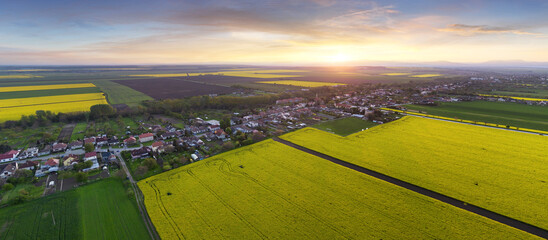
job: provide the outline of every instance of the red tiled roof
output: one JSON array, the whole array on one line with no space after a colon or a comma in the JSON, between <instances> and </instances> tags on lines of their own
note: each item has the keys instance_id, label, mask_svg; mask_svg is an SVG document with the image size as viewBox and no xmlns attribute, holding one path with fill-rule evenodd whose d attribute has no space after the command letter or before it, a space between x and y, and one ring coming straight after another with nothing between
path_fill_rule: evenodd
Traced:
<instances>
[{"instance_id":1,"label":"red tiled roof","mask_svg":"<svg viewBox=\"0 0 548 240\"><path fill-rule=\"evenodd\" d=\"M97 155L97 153L95 152L88 152L90 153L85 153L85 158L94 157L98 156Z\"/></svg>"},{"instance_id":2,"label":"red tiled roof","mask_svg":"<svg viewBox=\"0 0 548 240\"><path fill-rule=\"evenodd\" d=\"M139 138L153 137L154 135L151 133L146 133L139 135Z\"/></svg>"}]
</instances>

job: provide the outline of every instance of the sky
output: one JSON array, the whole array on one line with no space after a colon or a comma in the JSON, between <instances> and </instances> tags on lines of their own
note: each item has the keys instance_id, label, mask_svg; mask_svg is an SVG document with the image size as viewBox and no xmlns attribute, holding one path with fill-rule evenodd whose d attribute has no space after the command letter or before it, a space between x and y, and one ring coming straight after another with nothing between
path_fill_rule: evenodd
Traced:
<instances>
[{"instance_id":1,"label":"sky","mask_svg":"<svg viewBox=\"0 0 548 240\"><path fill-rule=\"evenodd\" d=\"M0 0L0 65L157 64L224 64L297 65L363 65L388 62L409 62L413 63L442 62L478 63L489 61L513 61L548 62L548 0L499 0L495 1L469 0L358 1L352 0L241 0L163 0L150 1L132 0L95 0L87 1L65 0Z\"/></svg>"}]
</instances>

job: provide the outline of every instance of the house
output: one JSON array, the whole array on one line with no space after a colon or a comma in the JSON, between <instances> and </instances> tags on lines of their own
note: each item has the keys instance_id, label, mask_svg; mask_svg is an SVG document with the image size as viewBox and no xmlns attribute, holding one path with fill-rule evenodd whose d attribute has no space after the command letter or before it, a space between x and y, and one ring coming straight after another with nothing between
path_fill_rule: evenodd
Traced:
<instances>
[{"instance_id":1,"label":"house","mask_svg":"<svg viewBox=\"0 0 548 240\"><path fill-rule=\"evenodd\" d=\"M216 120L208 120L210 121L206 121L204 122L210 125L218 125L216 126L220 125L220 121Z\"/></svg>"},{"instance_id":2,"label":"house","mask_svg":"<svg viewBox=\"0 0 548 240\"><path fill-rule=\"evenodd\" d=\"M15 160L17 158L13 155L15 154L11 154L5 153L7 154L0 154L0 162L6 162Z\"/></svg>"},{"instance_id":3,"label":"house","mask_svg":"<svg viewBox=\"0 0 548 240\"><path fill-rule=\"evenodd\" d=\"M239 125L232 127L233 133L236 134L238 132L247 133L245 134L250 133L253 131L253 130L248 127L244 125Z\"/></svg>"},{"instance_id":4,"label":"house","mask_svg":"<svg viewBox=\"0 0 548 240\"><path fill-rule=\"evenodd\" d=\"M95 145L96 141L96 138L95 137L91 137L89 138L85 138L84 140L84 144L86 144L90 143L94 145Z\"/></svg>"},{"instance_id":5,"label":"house","mask_svg":"<svg viewBox=\"0 0 548 240\"><path fill-rule=\"evenodd\" d=\"M224 141L229 140L228 135L224 130L220 129L216 131L215 130L215 134L217 138L222 140Z\"/></svg>"},{"instance_id":6,"label":"house","mask_svg":"<svg viewBox=\"0 0 548 240\"><path fill-rule=\"evenodd\" d=\"M46 145L43 149L38 152L38 156L42 156L47 155L51 153L51 145Z\"/></svg>"},{"instance_id":7,"label":"house","mask_svg":"<svg viewBox=\"0 0 548 240\"><path fill-rule=\"evenodd\" d=\"M38 155L38 153L39 149L36 147L30 147L28 148L24 151L23 152L20 157L21 159L23 158L34 157Z\"/></svg>"},{"instance_id":8,"label":"house","mask_svg":"<svg viewBox=\"0 0 548 240\"><path fill-rule=\"evenodd\" d=\"M11 150L5 153L6 154L11 154L15 157L13 158L17 158L18 157L20 152L22 151L20 150Z\"/></svg>"},{"instance_id":9,"label":"house","mask_svg":"<svg viewBox=\"0 0 548 240\"><path fill-rule=\"evenodd\" d=\"M163 141L164 140L175 137L178 135L174 132L167 132L162 134L161 133L160 137Z\"/></svg>"},{"instance_id":10,"label":"house","mask_svg":"<svg viewBox=\"0 0 548 240\"><path fill-rule=\"evenodd\" d=\"M16 163L8 163L10 164L1 165L0 167L1 171L0 173L0 177L5 179L11 177L15 172L18 168L18 164Z\"/></svg>"},{"instance_id":11,"label":"house","mask_svg":"<svg viewBox=\"0 0 548 240\"><path fill-rule=\"evenodd\" d=\"M151 133L146 133L139 135L139 141L142 143L152 141L154 140L154 135Z\"/></svg>"},{"instance_id":12,"label":"house","mask_svg":"<svg viewBox=\"0 0 548 240\"><path fill-rule=\"evenodd\" d=\"M245 125L250 128L255 128L259 127L259 123L255 121L249 121L251 122L247 122Z\"/></svg>"},{"instance_id":13,"label":"house","mask_svg":"<svg viewBox=\"0 0 548 240\"><path fill-rule=\"evenodd\" d=\"M137 141L135 137L130 137L126 139L125 138L124 143L126 145L131 145L136 143Z\"/></svg>"},{"instance_id":14,"label":"house","mask_svg":"<svg viewBox=\"0 0 548 240\"><path fill-rule=\"evenodd\" d=\"M144 157L148 157L151 150L151 149L147 147L143 147L132 151L131 152L132 159L142 158Z\"/></svg>"},{"instance_id":15,"label":"house","mask_svg":"<svg viewBox=\"0 0 548 240\"><path fill-rule=\"evenodd\" d=\"M89 153L85 153L84 157L84 161L90 161L97 160L97 153L95 152L87 152Z\"/></svg>"},{"instance_id":16,"label":"house","mask_svg":"<svg viewBox=\"0 0 548 240\"><path fill-rule=\"evenodd\" d=\"M111 147L112 145L116 145L120 144L120 142L116 136L114 136L108 140L108 143Z\"/></svg>"},{"instance_id":17,"label":"house","mask_svg":"<svg viewBox=\"0 0 548 240\"><path fill-rule=\"evenodd\" d=\"M159 153L164 151L164 143L159 141L156 142L151 145L151 147L152 151L156 152L160 152Z\"/></svg>"},{"instance_id":18,"label":"house","mask_svg":"<svg viewBox=\"0 0 548 240\"><path fill-rule=\"evenodd\" d=\"M36 169L38 167L39 163L38 161L27 161L25 162L17 165L19 169L32 170Z\"/></svg>"},{"instance_id":19,"label":"house","mask_svg":"<svg viewBox=\"0 0 548 240\"><path fill-rule=\"evenodd\" d=\"M58 168L59 164L59 159L51 158L50 158L42 165L42 169L46 169L51 171L52 168ZM56 171L58 170L53 170Z\"/></svg>"},{"instance_id":20,"label":"house","mask_svg":"<svg viewBox=\"0 0 548 240\"><path fill-rule=\"evenodd\" d=\"M66 150L67 148L67 144L61 143L56 143L58 144L54 144L52 148L52 152L61 152Z\"/></svg>"},{"instance_id":21,"label":"house","mask_svg":"<svg viewBox=\"0 0 548 240\"><path fill-rule=\"evenodd\" d=\"M221 128L220 127L219 125L210 125L209 127L208 125L208 130L212 132L213 132L217 130Z\"/></svg>"},{"instance_id":22,"label":"house","mask_svg":"<svg viewBox=\"0 0 548 240\"><path fill-rule=\"evenodd\" d=\"M101 155L101 159L103 163L110 163L116 161L116 155L111 153L112 152L102 152Z\"/></svg>"},{"instance_id":23,"label":"house","mask_svg":"<svg viewBox=\"0 0 548 240\"><path fill-rule=\"evenodd\" d=\"M66 167L71 166L78 163L79 161L79 156L78 156L74 154L69 154L69 155L64 157L63 160L63 165Z\"/></svg>"},{"instance_id":24,"label":"house","mask_svg":"<svg viewBox=\"0 0 548 240\"><path fill-rule=\"evenodd\" d=\"M206 140L208 141L215 140L217 138L215 134L212 132L209 132L205 133Z\"/></svg>"},{"instance_id":25,"label":"house","mask_svg":"<svg viewBox=\"0 0 548 240\"><path fill-rule=\"evenodd\" d=\"M98 146L102 146L108 144L108 138L104 137L101 137L96 139L96 143Z\"/></svg>"},{"instance_id":26,"label":"house","mask_svg":"<svg viewBox=\"0 0 548 240\"><path fill-rule=\"evenodd\" d=\"M93 159L95 160L91 160L92 162L92 166L88 168L82 169L83 172L91 171L92 170L99 169L100 166L97 160L97 158Z\"/></svg>"},{"instance_id":27,"label":"house","mask_svg":"<svg viewBox=\"0 0 548 240\"><path fill-rule=\"evenodd\" d=\"M75 141L71 142L68 146L68 148L72 150L82 148L83 146L83 142L81 141Z\"/></svg>"}]
</instances>

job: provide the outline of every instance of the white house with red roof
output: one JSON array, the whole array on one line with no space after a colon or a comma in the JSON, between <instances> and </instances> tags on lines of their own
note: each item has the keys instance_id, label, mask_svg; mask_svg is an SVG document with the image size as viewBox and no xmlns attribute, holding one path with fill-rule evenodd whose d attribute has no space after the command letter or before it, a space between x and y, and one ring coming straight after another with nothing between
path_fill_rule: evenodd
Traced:
<instances>
[{"instance_id":1,"label":"white house with red roof","mask_svg":"<svg viewBox=\"0 0 548 240\"><path fill-rule=\"evenodd\" d=\"M97 158L97 153L95 152L87 152L89 153L85 153L84 157L84 161L93 161L95 160L96 162Z\"/></svg>"},{"instance_id":2,"label":"white house with red roof","mask_svg":"<svg viewBox=\"0 0 548 240\"><path fill-rule=\"evenodd\" d=\"M139 135L139 141L142 143L152 141L154 140L154 134L150 133L146 133Z\"/></svg>"}]
</instances>

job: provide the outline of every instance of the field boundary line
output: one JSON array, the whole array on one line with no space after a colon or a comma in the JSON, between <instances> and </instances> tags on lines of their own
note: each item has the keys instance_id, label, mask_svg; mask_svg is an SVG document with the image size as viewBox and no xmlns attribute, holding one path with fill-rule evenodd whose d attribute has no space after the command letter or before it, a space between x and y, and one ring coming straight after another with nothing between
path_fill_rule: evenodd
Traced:
<instances>
[{"instance_id":1,"label":"field boundary line","mask_svg":"<svg viewBox=\"0 0 548 240\"><path fill-rule=\"evenodd\" d=\"M339 165L365 174L375 178L415 192L422 195L448 204L464 210L490 219L503 224L526 232L543 238L548 239L548 230L524 222L486 209L457 199L416 185L378 172L325 154L296 144L289 141L274 137L273 140L299 150L324 159Z\"/></svg>"}]
</instances>

